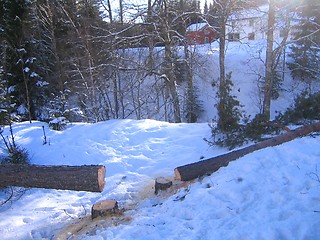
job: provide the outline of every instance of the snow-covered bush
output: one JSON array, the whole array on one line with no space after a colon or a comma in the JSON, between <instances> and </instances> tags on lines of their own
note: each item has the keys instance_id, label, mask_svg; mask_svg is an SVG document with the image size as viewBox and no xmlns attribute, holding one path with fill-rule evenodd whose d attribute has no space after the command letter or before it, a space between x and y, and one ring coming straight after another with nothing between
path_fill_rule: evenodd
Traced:
<instances>
[{"instance_id":1,"label":"snow-covered bush","mask_svg":"<svg viewBox=\"0 0 320 240\"><path fill-rule=\"evenodd\" d=\"M59 117L54 119L49 122L49 126L51 129L60 131L65 129L67 124L70 122L64 117Z\"/></svg>"},{"instance_id":2,"label":"snow-covered bush","mask_svg":"<svg viewBox=\"0 0 320 240\"><path fill-rule=\"evenodd\" d=\"M278 121L285 125L292 124L304 124L311 121L316 120L320 120L320 92L314 93L315 94L310 94L307 92L303 92L303 93L296 97L294 105L286 110L286 112L282 114L280 113L277 117L277 121Z\"/></svg>"},{"instance_id":3,"label":"snow-covered bush","mask_svg":"<svg viewBox=\"0 0 320 240\"><path fill-rule=\"evenodd\" d=\"M0 135L6 147L7 155L3 157L0 158L0 163L3 164L9 164L7 163L14 164L28 164L29 162L29 154L28 150L20 146L15 143L14 137L11 125L10 123L10 127L11 141L8 136L7 139L3 134L3 128L0 129Z\"/></svg>"},{"instance_id":4,"label":"snow-covered bush","mask_svg":"<svg viewBox=\"0 0 320 240\"><path fill-rule=\"evenodd\" d=\"M29 162L29 152L24 148L20 146L15 146L17 147L11 147L9 151L8 149L8 155L2 158L1 160L1 164L7 164L5 163L16 164L28 164Z\"/></svg>"}]
</instances>

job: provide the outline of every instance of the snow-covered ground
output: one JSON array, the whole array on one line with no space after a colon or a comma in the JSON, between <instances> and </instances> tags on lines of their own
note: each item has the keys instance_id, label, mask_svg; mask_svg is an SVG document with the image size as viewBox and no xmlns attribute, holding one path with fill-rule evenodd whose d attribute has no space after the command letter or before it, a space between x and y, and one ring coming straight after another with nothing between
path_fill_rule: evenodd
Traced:
<instances>
[{"instance_id":1,"label":"snow-covered ground","mask_svg":"<svg viewBox=\"0 0 320 240\"><path fill-rule=\"evenodd\" d=\"M95 193L55 190L37 189L27 190L22 197L0 208L0 239L129 239L290 239L320 239L320 136L307 136L282 145L257 151L231 163L210 176L205 177L179 189L175 192L155 196L153 192L154 178L161 176L170 178L174 175L173 171L175 167L224 153L226 149L210 147L202 139L210 137L210 129L206 123L185 124L176 124L150 120L113 120L94 124L71 124L62 132L50 130L46 124L39 122L14 124L13 129L17 143L28 149L33 164L64 165L102 164L106 166L106 185L103 193ZM117 218L95 221L90 220L91 205L103 199L116 199L119 203L119 207L126 209L124 215ZM43 145L43 137L42 126L44 126L49 144ZM3 201L5 196L1 193L0 200ZM7 127L4 135L9 135Z\"/></svg>"},{"instance_id":2,"label":"snow-covered ground","mask_svg":"<svg viewBox=\"0 0 320 240\"><path fill-rule=\"evenodd\" d=\"M80 165L101 164L106 167L106 185L102 193L95 193L40 189L29 189L19 198L0 207L0 240L53 239L188 239L192 240L199 239L264 239L268 240L289 239L320 239L320 136L306 137L275 147L260 150L233 162L211 175L195 181L172 192L155 196L153 187L155 178L160 177L173 178L175 167L225 153L226 149L215 147L209 147L203 138L210 138L210 129L208 124L215 116L216 91L212 86L212 82L218 79L218 60L217 43L198 47L201 54L202 67L196 74L196 84L199 90L204 111L199 121L204 123L184 124L176 124L152 120L113 120L93 124L77 123L69 124L66 130L60 132L49 129L47 124L39 122L13 124L13 130L16 142L29 151L32 164L49 165ZM256 46L243 45L236 43L229 43L226 60L226 72L232 71L232 80L235 86L234 91L247 113L253 116L260 111L261 101L258 94L257 80L263 72L263 58L264 50L260 51L262 44L257 42ZM125 211L123 216L97 221L90 221L91 206L99 200L115 199ZM284 110L291 104L295 95L307 86L292 81L290 73L286 71L284 89L278 100L272 102L272 115L275 111ZM43 146L43 133L42 126L44 126L48 143ZM0 155L5 153L4 143L0 141ZM0 203L8 197L0 191ZM4 135L9 137L9 129L5 128Z\"/></svg>"}]
</instances>

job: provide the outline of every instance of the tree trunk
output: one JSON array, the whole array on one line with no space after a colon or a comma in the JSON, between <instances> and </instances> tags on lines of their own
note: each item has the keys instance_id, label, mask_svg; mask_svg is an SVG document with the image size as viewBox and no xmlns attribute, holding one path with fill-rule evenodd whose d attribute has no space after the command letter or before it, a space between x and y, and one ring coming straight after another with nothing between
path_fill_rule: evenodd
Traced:
<instances>
[{"instance_id":1,"label":"tree trunk","mask_svg":"<svg viewBox=\"0 0 320 240\"><path fill-rule=\"evenodd\" d=\"M22 55L19 51L19 56L21 64L21 70L22 76L24 83L25 90L26 96L26 103L28 111L28 119L31 124L32 122L31 110L30 93L28 84L28 80L26 75L25 72L24 68L25 68L24 64L24 60Z\"/></svg>"},{"instance_id":2,"label":"tree trunk","mask_svg":"<svg viewBox=\"0 0 320 240\"><path fill-rule=\"evenodd\" d=\"M102 192L105 184L105 167L100 165L69 166L47 166L31 165L9 164L2 164L0 167L0 187L15 186L29 188L44 188L66 190L97 192Z\"/></svg>"},{"instance_id":3,"label":"tree trunk","mask_svg":"<svg viewBox=\"0 0 320 240\"><path fill-rule=\"evenodd\" d=\"M112 12L113 12L111 7L111 3L110 0L107 0L107 7L106 7L103 5L105 9L106 10L107 10L109 18L110 23L112 24L113 22L113 17Z\"/></svg>"},{"instance_id":4,"label":"tree trunk","mask_svg":"<svg viewBox=\"0 0 320 240\"><path fill-rule=\"evenodd\" d=\"M226 84L225 63L225 55L226 35L226 17L221 17L220 21L220 25L219 52L219 63L220 73L219 90L218 115L218 128L224 131L226 130L224 126L226 121L228 121L226 118L226 103L227 105L226 98L226 93L225 95L226 89Z\"/></svg>"},{"instance_id":5,"label":"tree trunk","mask_svg":"<svg viewBox=\"0 0 320 240\"><path fill-rule=\"evenodd\" d=\"M176 86L176 79L174 73L173 57L171 42L169 34L169 30L168 33L164 35L166 40L165 43L165 68L166 84L172 97L173 103L174 119L175 123L180 123L181 121L180 104Z\"/></svg>"},{"instance_id":6,"label":"tree trunk","mask_svg":"<svg viewBox=\"0 0 320 240\"><path fill-rule=\"evenodd\" d=\"M174 119L175 123L181 123L180 103L178 94L176 86L176 79L174 71L175 69L174 65L173 48L173 42L171 34L172 30L172 29L170 22L169 23L170 18L169 14L170 15L166 0L165 2L164 0L162 3L162 14L159 14L163 16L164 16L162 20L163 28L161 33L163 34L164 42L164 47L165 51L164 62L165 67L164 71L166 78L166 84L172 97L174 115Z\"/></svg>"},{"instance_id":7,"label":"tree trunk","mask_svg":"<svg viewBox=\"0 0 320 240\"><path fill-rule=\"evenodd\" d=\"M267 38L266 62L265 73L265 79L264 94L263 109L263 113L267 119L268 120L270 119L270 115L271 99L273 83L273 49L274 33L275 15L275 11L274 0L270 0L269 3L268 23Z\"/></svg>"},{"instance_id":8,"label":"tree trunk","mask_svg":"<svg viewBox=\"0 0 320 240\"><path fill-rule=\"evenodd\" d=\"M220 27L219 50L219 59L220 77L220 93L225 87L225 81L226 83L225 76L225 53L226 35L226 23L225 19L221 19Z\"/></svg>"},{"instance_id":9,"label":"tree trunk","mask_svg":"<svg viewBox=\"0 0 320 240\"><path fill-rule=\"evenodd\" d=\"M188 46L186 43L184 46L185 59L186 63L186 67L185 72L186 70L187 89L187 98L186 96L187 104L186 102L187 108L186 116L188 124L189 123L193 123L197 121L197 117L196 101L196 97L194 92L193 75L192 71L193 71L191 61L192 60L189 51Z\"/></svg>"},{"instance_id":10,"label":"tree trunk","mask_svg":"<svg viewBox=\"0 0 320 240\"><path fill-rule=\"evenodd\" d=\"M287 132L283 134L255 144L241 149L237 150L218 156L194 163L178 167L174 170L175 174L175 179L182 181L188 181L207 174L210 174L218 170L220 167L227 166L229 162L237 159L255 151L268 147L275 146L292 140L298 137L304 136L312 132L316 132L320 131L320 122L318 122L313 124L300 127L294 130Z\"/></svg>"}]
</instances>

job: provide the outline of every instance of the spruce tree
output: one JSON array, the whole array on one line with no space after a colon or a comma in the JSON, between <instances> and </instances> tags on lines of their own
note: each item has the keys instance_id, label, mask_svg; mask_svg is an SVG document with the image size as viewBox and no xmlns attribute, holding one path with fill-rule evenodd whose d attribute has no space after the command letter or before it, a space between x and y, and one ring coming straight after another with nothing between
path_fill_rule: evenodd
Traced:
<instances>
[{"instance_id":1,"label":"spruce tree","mask_svg":"<svg viewBox=\"0 0 320 240\"><path fill-rule=\"evenodd\" d=\"M6 105L11 107L7 110L24 120L36 119L41 114L40 108L45 105L43 100L46 95L44 91L47 85L43 77L50 72L48 66L50 61L46 59L49 56L48 47L44 44L45 40L42 26L38 24L41 22L37 13L36 1L16 0L9 1L4 0L0 2L1 6L1 44L2 85L7 95Z\"/></svg>"},{"instance_id":2,"label":"spruce tree","mask_svg":"<svg viewBox=\"0 0 320 240\"><path fill-rule=\"evenodd\" d=\"M290 69L293 77L297 78L310 83L314 80L319 79L320 57L320 5L318 0L305 0L304 3L297 7L298 20L294 30L295 35L294 38L294 42L291 48L291 53L289 56L294 60L288 64Z\"/></svg>"},{"instance_id":3,"label":"spruce tree","mask_svg":"<svg viewBox=\"0 0 320 240\"><path fill-rule=\"evenodd\" d=\"M209 10L207 2L207 0L206 0L204 4L204 7L203 12L205 15L208 14Z\"/></svg>"},{"instance_id":4,"label":"spruce tree","mask_svg":"<svg viewBox=\"0 0 320 240\"><path fill-rule=\"evenodd\" d=\"M26 55L26 51L24 47L23 27L23 23L26 13L26 1L20 0L3 0L1 3L1 9L2 13L0 22L1 26L2 52L3 58L2 57L3 69L2 78L5 82L5 86L10 96L10 102L9 106L13 107L15 111L19 111L23 112L23 109L27 109L28 101L28 94L26 94L25 83L26 79L24 75L27 68L24 68L24 63Z\"/></svg>"}]
</instances>

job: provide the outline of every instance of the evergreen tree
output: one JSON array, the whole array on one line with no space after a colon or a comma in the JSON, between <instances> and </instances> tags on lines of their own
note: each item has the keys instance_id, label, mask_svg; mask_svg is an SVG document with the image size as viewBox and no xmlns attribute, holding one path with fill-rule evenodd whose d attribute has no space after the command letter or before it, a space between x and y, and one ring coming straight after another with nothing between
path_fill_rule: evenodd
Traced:
<instances>
[{"instance_id":1,"label":"evergreen tree","mask_svg":"<svg viewBox=\"0 0 320 240\"><path fill-rule=\"evenodd\" d=\"M28 7L27 26L28 31L26 35L26 47L32 56L27 61L28 66L30 69L28 73L30 80L34 83L30 93L34 109L33 115L38 120L46 120L50 118L48 106L56 93L55 73L57 62L55 48L55 39L53 21L52 1L46 0L36 0L31 2L32 4Z\"/></svg>"},{"instance_id":2,"label":"evergreen tree","mask_svg":"<svg viewBox=\"0 0 320 240\"><path fill-rule=\"evenodd\" d=\"M230 71L226 76L225 83L223 88L219 87L219 90L217 94L217 98L220 100L218 104L217 105L219 116L217 127L221 132L228 133L238 130L240 121L243 116L243 112L241 110L241 105L239 101L237 100L236 96L232 95L232 91L233 85L231 78L232 73ZM222 99L224 100L222 102L221 99Z\"/></svg>"},{"instance_id":3,"label":"evergreen tree","mask_svg":"<svg viewBox=\"0 0 320 240\"><path fill-rule=\"evenodd\" d=\"M294 43L291 47L292 52L289 56L293 58L293 62L288 63L290 69L293 77L297 78L310 83L314 80L319 79L320 71L319 73L320 65L320 5L318 0L305 0L301 5L297 7L298 18L297 23L294 30L295 35L294 39Z\"/></svg>"},{"instance_id":4,"label":"evergreen tree","mask_svg":"<svg viewBox=\"0 0 320 240\"><path fill-rule=\"evenodd\" d=\"M1 28L2 42L4 46L2 50L4 55L3 60L3 73L2 75L6 82L6 86L11 97L9 105L18 113L25 114L26 112L30 121L31 117L31 105L29 91L30 83L27 75L29 68L25 64L29 56L25 47L24 28L24 22L26 17L27 1L21 0L1 0L1 9L2 13L1 18Z\"/></svg>"},{"instance_id":5,"label":"evergreen tree","mask_svg":"<svg viewBox=\"0 0 320 240\"><path fill-rule=\"evenodd\" d=\"M55 66L50 79L54 86L53 95L51 101L51 117L65 116L65 114L69 114L72 108L80 107L86 118L87 121L98 121L98 109L96 91L98 85L97 81L101 79L101 70L96 64L98 56L104 49L99 42L94 39L103 39L94 37L99 36L102 23L98 9L97 0L87 0L77 1L73 0L63 1L56 0L49 3L49 8L52 13L51 22L54 27L51 33L54 40L52 49ZM75 116L73 115L73 120L83 120L81 116Z\"/></svg>"},{"instance_id":6,"label":"evergreen tree","mask_svg":"<svg viewBox=\"0 0 320 240\"><path fill-rule=\"evenodd\" d=\"M3 125L8 124L9 116L8 112L9 108L9 97L7 91L7 83L4 77L3 66L0 65L0 126Z\"/></svg>"},{"instance_id":7,"label":"evergreen tree","mask_svg":"<svg viewBox=\"0 0 320 240\"><path fill-rule=\"evenodd\" d=\"M273 67L274 61L273 44L274 46L274 38L275 16L275 2L274 0L270 0L269 3L268 17L268 21L267 26L268 26L267 33L267 44L266 51L265 72L264 92L263 105L263 116L264 114L266 120L270 120L270 113L272 94L274 78L275 76Z\"/></svg>"},{"instance_id":8,"label":"evergreen tree","mask_svg":"<svg viewBox=\"0 0 320 240\"><path fill-rule=\"evenodd\" d=\"M212 137L212 141L206 141L211 145L218 145L224 147L229 147L229 149L232 149L243 144L246 140L243 134L243 126L239 123L244 116L244 112L241 110L242 106L238 100L237 100L236 96L232 95L233 84L231 78L232 73L230 71L226 76L225 84L223 89L220 89L217 93L217 97L219 101L216 105L219 113L219 117L216 124L211 125ZM223 97L224 102L220 102Z\"/></svg>"},{"instance_id":9,"label":"evergreen tree","mask_svg":"<svg viewBox=\"0 0 320 240\"><path fill-rule=\"evenodd\" d=\"M204 9L203 12L205 15L208 14L209 10L207 2L207 0L206 0L204 5Z\"/></svg>"},{"instance_id":10,"label":"evergreen tree","mask_svg":"<svg viewBox=\"0 0 320 240\"><path fill-rule=\"evenodd\" d=\"M36 119L43 120L48 118L44 111L54 91L53 91L50 79L55 67L54 54L54 38L52 34L52 25L49 18L52 14L48 8L49 2L46 0L22 1L23 0L7 1L0 1L2 14L1 21L1 33L2 47L1 52L2 54L3 78L6 82L7 91L10 96L10 111L19 115L24 119Z\"/></svg>"},{"instance_id":11,"label":"evergreen tree","mask_svg":"<svg viewBox=\"0 0 320 240\"><path fill-rule=\"evenodd\" d=\"M214 0L213 8L217 9L216 10L217 28L219 32L219 72L220 70L219 79L219 97L218 112L219 118L218 129L220 126L222 131L229 131L227 130L235 124L230 124L231 118L229 120L229 114L230 108L229 110L228 102L231 96L228 95L229 91L227 90L230 85L231 79L231 75L230 77L226 75L225 65L226 43L226 31L227 22L230 16L234 11L238 9L244 5L244 0Z\"/></svg>"},{"instance_id":12,"label":"evergreen tree","mask_svg":"<svg viewBox=\"0 0 320 240\"><path fill-rule=\"evenodd\" d=\"M212 3L210 3L208 8L208 12L205 15L206 20L209 24L217 29L219 28L218 20L217 15L218 17L218 8Z\"/></svg>"}]
</instances>

